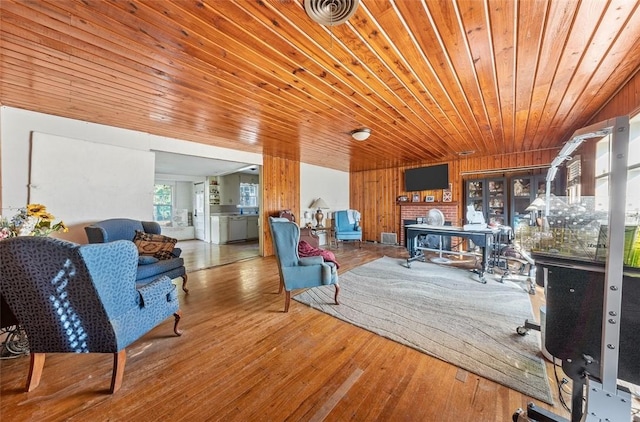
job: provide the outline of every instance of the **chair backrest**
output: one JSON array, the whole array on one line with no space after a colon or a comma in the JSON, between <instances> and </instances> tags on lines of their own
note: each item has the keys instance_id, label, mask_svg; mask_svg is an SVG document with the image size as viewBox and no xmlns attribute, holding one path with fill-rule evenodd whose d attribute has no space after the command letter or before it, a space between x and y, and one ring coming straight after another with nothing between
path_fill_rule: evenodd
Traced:
<instances>
[{"instance_id":1,"label":"chair backrest","mask_svg":"<svg viewBox=\"0 0 640 422\"><path fill-rule=\"evenodd\" d=\"M337 232L352 231L357 231L356 227L358 222L354 214L358 213L351 210L342 210L334 212L334 216L335 222L334 227ZM352 219L354 221L350 221L350 212Z\"/></svg>"},{"instance_id":2,"label":"chair backrest","mask_svg":"<svg viewBox=\"0 0 640 422\"><path fill-rule=\"evenodd\" d=\"M135 279L137 264L137 251L134 243L122 241L103 244L83 245L47 237L17 237L0 241L0 291L28 336L30 350L35 353L63 352L94 352L111 353L120 350L116 332L111 322L122 316L130 306L140 300L135 287Z\"/></svg>"},{"instance_id":3,"label":"chair backrest","mask_svg":"<svg viewBox=\"0 0 640 422\"><path fill-rule=\"evenodd\" d=\"M273 243L275 254L278 261L279 267L288 267L296 265L299 261L298 249L298 245L300 234L300 228L294 223L285 218L278 218L270 217L269 221Z\"/></svg>"},{"instance_id":4,"label":"chair backrest","mask_svg":"<svg viewBox=\"0 0 640 422\"><path fill-rule=\"evenodd\" d=\"M281 218L285 218L292 222L294 222L296 221L295 216L291 211L292 210L282 210L281 212L280 210L279 217Z\"/></svg>"},{"instance_id":5,"label":"chair backrest","mask_svg":"<svg viewBox=\"0 0 640 422\"><path fill-rule=\"evenodd\" d=\"M161 234L161 227L157 222L149 221L143 221L125 218L114 218L97 222L84 228L90 243L104 243L119 240L126 240L133 241L135 235L135 231L141 231L152 234Z\"/></svg>"}]
</instances>

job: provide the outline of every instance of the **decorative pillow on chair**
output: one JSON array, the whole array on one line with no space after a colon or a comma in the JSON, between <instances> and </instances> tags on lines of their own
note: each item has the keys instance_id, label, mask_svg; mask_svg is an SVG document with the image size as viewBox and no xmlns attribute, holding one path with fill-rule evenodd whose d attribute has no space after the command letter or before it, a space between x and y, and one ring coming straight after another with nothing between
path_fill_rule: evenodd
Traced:
<instances>
[{"instance_id":1,"label":"decorative pillow on chair","mask_svg":"<svg viewBox=\"0 0 640 422\"><path fill-rule=\"evenodd\" d=\"M151 234L136 230L136 234L134 237L133 241L136 245L138 249L139 255L152 256L161 260L173 258L172 252L178 239L156 234Z\"/></svg>"}]
</instances>

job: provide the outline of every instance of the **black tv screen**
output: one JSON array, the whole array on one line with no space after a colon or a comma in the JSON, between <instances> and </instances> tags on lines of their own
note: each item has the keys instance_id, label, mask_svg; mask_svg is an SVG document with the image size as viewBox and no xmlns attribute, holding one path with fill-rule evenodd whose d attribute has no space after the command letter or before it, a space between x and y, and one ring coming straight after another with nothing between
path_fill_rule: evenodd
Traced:
<instances>
[{"instance_id":1,"label":"black tv screen","mask_svg":"<svg viewBox=\"0 0 640 422\"><path fill-rule=\"evenodd\" d=\"M405 192L441 189L446 189L449 187L448 168L448 164L441 164L432 166L410 169L405 170Z\"/></svg>"}]
</instances>

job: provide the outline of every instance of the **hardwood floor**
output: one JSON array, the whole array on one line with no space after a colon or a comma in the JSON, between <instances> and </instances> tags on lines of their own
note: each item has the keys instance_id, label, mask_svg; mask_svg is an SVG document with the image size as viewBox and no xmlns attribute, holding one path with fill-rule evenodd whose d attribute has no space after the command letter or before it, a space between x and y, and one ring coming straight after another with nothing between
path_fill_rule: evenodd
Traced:
<instances>
[{"instance_id":1,"label":"hardwood floor","mask_svg":"<svg viewBox=\"0 0 640 422\"><path fill-rule=\"evenodd\" d=\"M180 291L183 337L174 337L170 318L127 349L127 360L122 388L114 395L108 395L113 356L97 354L48 354L40 386L30 393L24 393L29 357L0 361L0 419L27 421L151 421L178 420L201 421L457 421L510 421L514 411L533 400L519 393L434 358L341 321L294 301L288 314L283 313L284 295L277 295L279 279L274 257L259 257L189 273L189 295ZM364 243L361 249L354 245L342 245L334 250L341 265L340 273L382 256L407 257L406 249ZM193 245L192 252L181 242L185 254L196 253L203 245ZM560 406L551 407L537 403L567 417ZM537 310L542 293L531 297ZM190 257L198 265L206 259ZM552 391L557 394L555 383L552 379ZM554 377L549 363L548 375Z\"/></svg>"},{"instance_id":2,"label":"hardwood floor","mask_svg":"<svg viewBox=\"0 0 640 422\"><path fill-rule=\"evenodd\" d=\"M178 242L176 246L182 249L182 256L188 273L194 271L213 267L243 260L259 257L260 254L258 241L241 242L218 245L198 240L188 240Z\"/></svg>"}]
</instances>

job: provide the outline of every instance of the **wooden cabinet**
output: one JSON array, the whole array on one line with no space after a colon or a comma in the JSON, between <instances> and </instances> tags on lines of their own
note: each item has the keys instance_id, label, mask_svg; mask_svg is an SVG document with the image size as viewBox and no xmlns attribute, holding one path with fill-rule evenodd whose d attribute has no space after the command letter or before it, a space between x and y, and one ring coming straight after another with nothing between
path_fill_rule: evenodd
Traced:
<instances>
[{"instance_id":1,"label":"wooden cabinet","mask_svg":"<svg viewBox=\"0 0 640 422\"><path fill-rule=\"evenodd\" d=\"M480 211L484 214L485 220L488 224L498 224L502 225L507 224L506 218L508 210L507 199L507 191L506 178L487 178L481 179L466 180L466 194L465 207L469 205L473 205L476 211Z\"/></svg>"}]
</instances>

